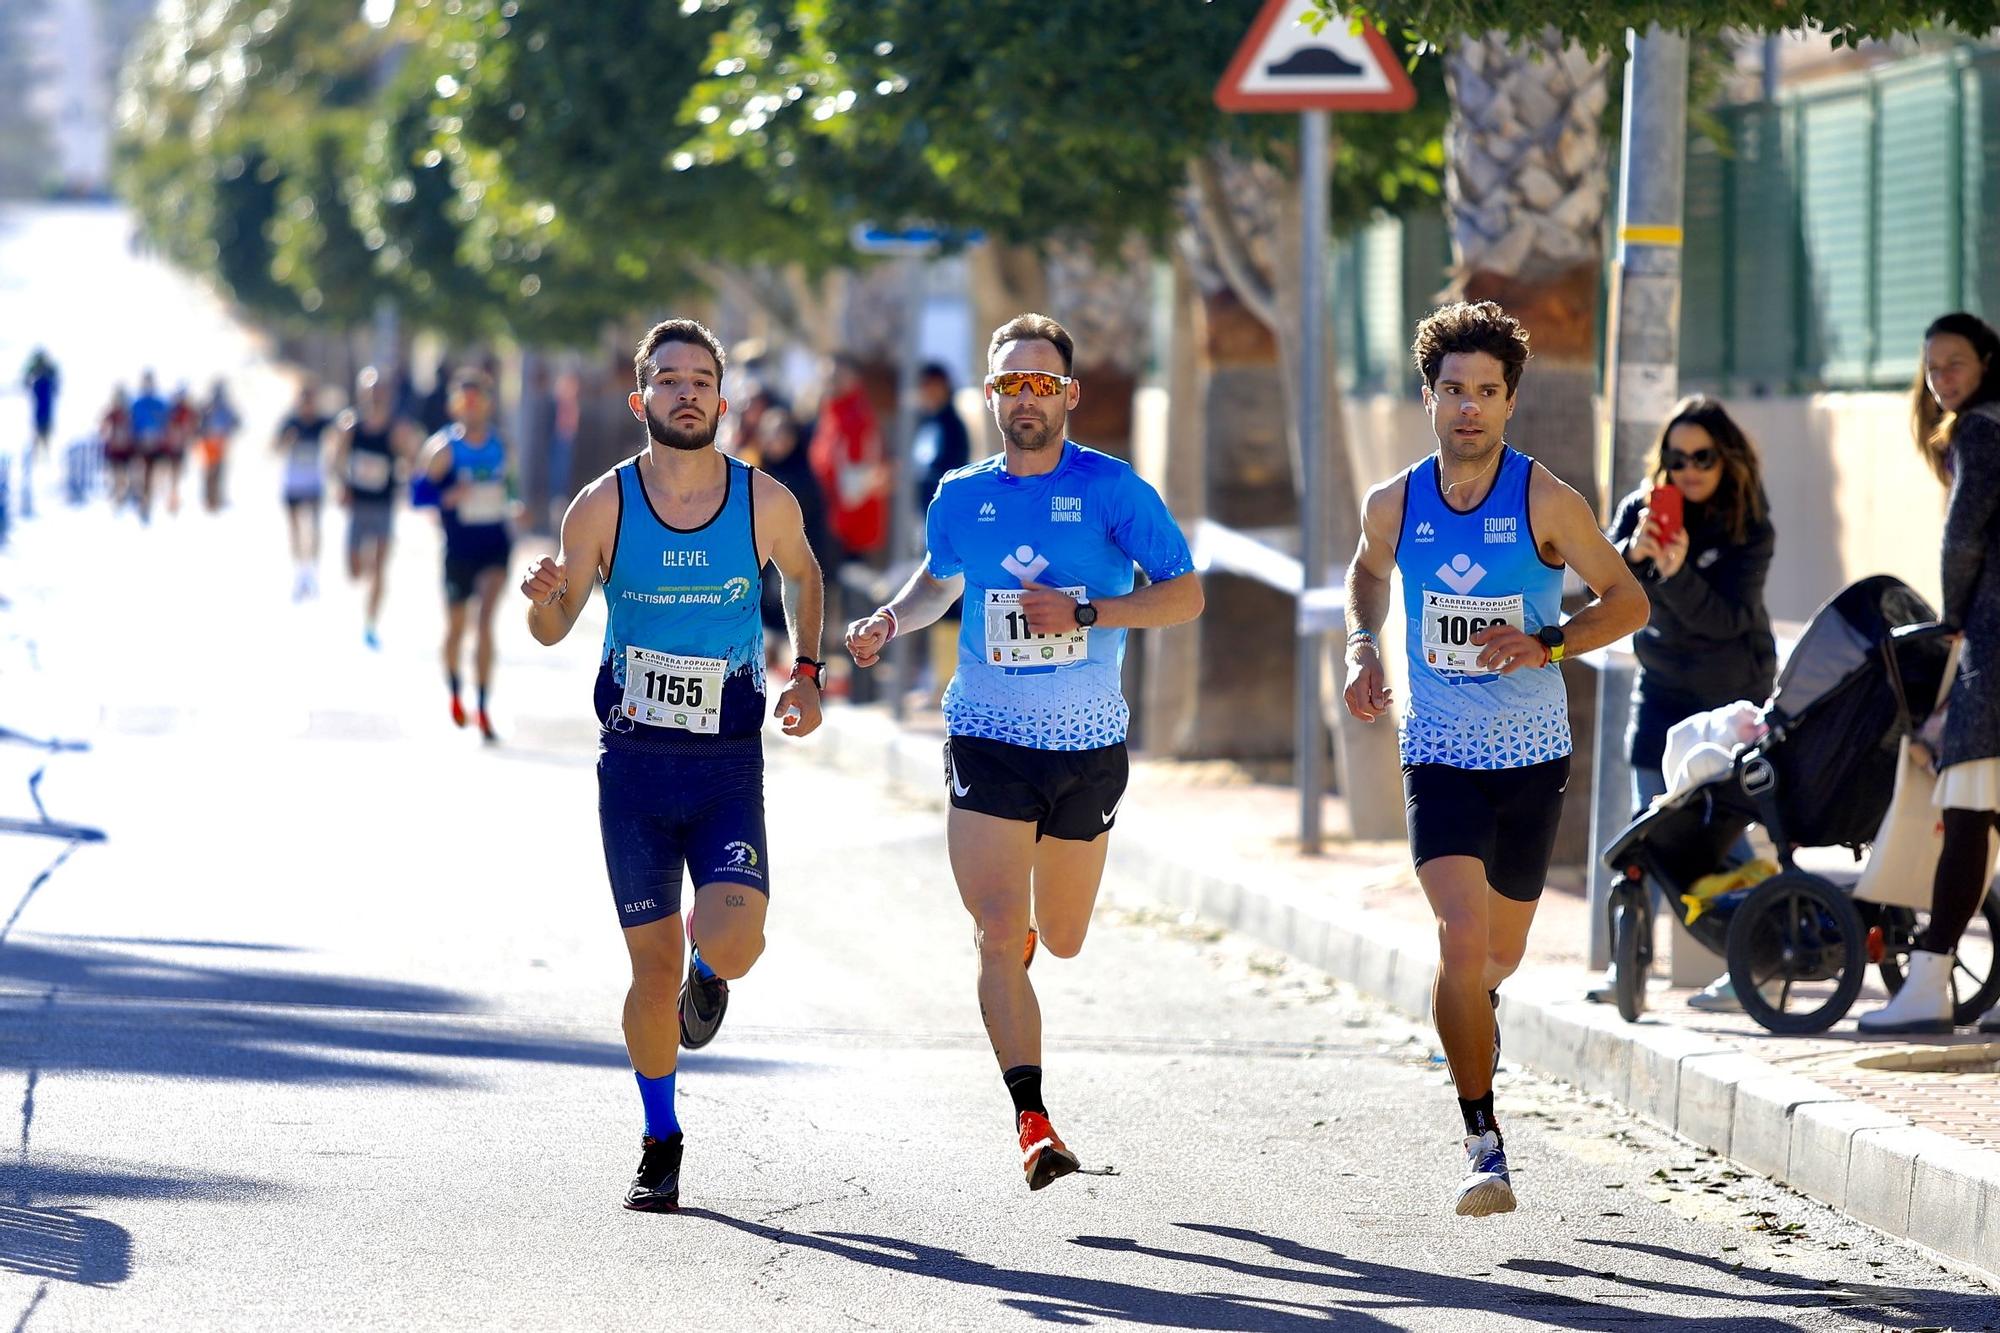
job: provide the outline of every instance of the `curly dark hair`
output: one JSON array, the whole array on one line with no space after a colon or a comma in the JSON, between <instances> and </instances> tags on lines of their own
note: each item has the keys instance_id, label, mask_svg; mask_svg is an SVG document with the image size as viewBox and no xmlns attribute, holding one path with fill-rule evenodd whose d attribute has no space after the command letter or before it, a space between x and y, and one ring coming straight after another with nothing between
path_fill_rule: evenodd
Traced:
<instances>
[{"instance_id":1,"label":"curly dark hair","mask_svg":"<svg viewBox=\"0 0 2000 1333\"><path fill-rule=\"evenodd\" d=\"M649 363L660 345L672 342L681 342L703 347L711 354L715 362L718 383L723 375L725 358L721 343L712 332L696 320L682 318L665 320L652 326L638 343L634 358L634 370L638 391L643 394L647 386Z\"/></svg>"},{"instance_id":2,"label":"curly dark hair","mask_svg":"<svg viewBox=\"0 0 2000 1333\"><path fill-rule=\"evenodd\" d=\"M1434 388L1443 359L1450 354L1484 352L1501 361L1508 397L1513 397L1530 354L1527 330L1493 301L1474 302L1456 302L1436 308L1418 324L1412 346L1413 360L1427 388Z\"/></svg>"}]
</instances>

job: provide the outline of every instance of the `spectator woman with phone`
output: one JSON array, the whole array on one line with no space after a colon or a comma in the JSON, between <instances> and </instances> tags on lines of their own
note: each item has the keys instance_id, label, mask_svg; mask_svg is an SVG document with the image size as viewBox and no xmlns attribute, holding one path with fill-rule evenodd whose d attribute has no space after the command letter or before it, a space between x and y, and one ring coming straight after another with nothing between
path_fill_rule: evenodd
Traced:
<instances>
[{"instance_id":1,"label":"spectator woman with phone","mask_svg":"<svg viewBox=\"0 0 2000 1333\"><path fill-rule=\"evenodd\" d=\"M1922 362L1913 391L1913 428L1919 453L1948 489L1942 553L1942 620L1962 635L1957 677L1944 714L1933 803L1940 811L1943 834L1929 920L1909 959L1905 983L1888 1005L1861 1017L1858 1026L1866 1034L1949 1033L1955 1024L1951 981L1956 948L1987 890L1993 829L2000 824L2000 642L2000 333L1974 315L1956 311L1934 321L1926 331ZM1981 1032L2000 1032L2000 1005L1978 1021Z\"/></svg>"},{"instance_id":2,"label":"spectator woman with phone","mask_svg":"<svg viewBox=\"0 0 2000 1333\"><path fill-rule=\"evenodd\" d=\"M1668 789L1669 776L1661 771L1667 732L1683 719L1742 699L1761 704L1772 693L1777 655L1763 592L1776 541L1756 450L1719 401L1699 394L1682 400L1660 433L1652 477L1622 501L1609 536L1636 572L1651 602L1651 620L1633 640L1638 662L1627 741L1636 817ZM1728 1010L1739 1007L1726 974L1690 1000L1697 1008ZM1749 859L1747 843L1736 848L1736 860Z\"/></svg>"}]
</instances>

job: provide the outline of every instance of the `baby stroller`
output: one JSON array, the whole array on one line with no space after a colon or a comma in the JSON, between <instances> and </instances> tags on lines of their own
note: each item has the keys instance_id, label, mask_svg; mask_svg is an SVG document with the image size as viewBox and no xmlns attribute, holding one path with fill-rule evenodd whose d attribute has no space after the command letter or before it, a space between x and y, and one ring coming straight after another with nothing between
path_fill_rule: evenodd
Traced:
<instances>
[{"instance_id":1,"label":"baby stroller","mask_svg":"<svg viewBox=\"0 0 2000 1333\"><path fill-rule=\"evenodd\" d=\"M1680 914L1694 938L1726 958L1733 987L1746 1012L1768 1031L1791 1034L1822 1032L1846 1015L1873 963L1893 994L1918 931L1916 913L1908 907L1855 899L1847 884L1799 868L1792 856L1798 848L1847 846L1858 861L1889 810L1904 743L1937 704L1951 645L1930 607L1907 584L1878 575L1849 586L1817 611L1789 659L1764 714L1767 735L1736 752L1727 771L1664 798L1620 833L1603 854L1603 863L1616 877L1610 898L1615 997L1622 1016L1633 1022L1642 1010L1651 955L1653 887L1678 907L1697 881L1724 866L1727 852L1751 823L1762 823L1777 851L1780 873L1691 906ZM2000 995L2000 960L1988 959L1983 969L1961 965L1952 978L1959 1022L1971 1022ZM1990 893L1982 909L1993 939L2000 940L2000 905ZM1905 791L1904 799L1930 799L1927 786Z\"/></svg>"}]
</instances>

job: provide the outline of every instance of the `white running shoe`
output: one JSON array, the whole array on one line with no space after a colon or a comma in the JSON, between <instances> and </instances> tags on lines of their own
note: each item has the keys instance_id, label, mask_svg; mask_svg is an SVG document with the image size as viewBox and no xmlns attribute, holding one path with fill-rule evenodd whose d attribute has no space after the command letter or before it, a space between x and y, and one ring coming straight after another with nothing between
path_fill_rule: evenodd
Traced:
<instances>
[{"instance_id":1,"label":"white running shoe","mask_svg":"<svg viewBox=\"0 0 2000 1333\"><path fill-rule=\"evenodd\" d=\"M1456 1215L1478 1217L1514 1211L1516 1204L1505 1155L1498 1133L1489 1131L1481 1135L1465 1139L1469 1173L1458 1187L1455 1204Z\"/></svg>"},{"instance_id":2,"label":"white running shoe","mask_svg":"<svg viewBox=\"0 0 2000 1333\"><path fill-rule=\"evenodd\" d=\"M1687 1002L1690 1008L1706 1012L1741 1012L1742 1006L1736 994L1729 974L1725 972L1691 997Z\"/></svg>"}]
</instances>

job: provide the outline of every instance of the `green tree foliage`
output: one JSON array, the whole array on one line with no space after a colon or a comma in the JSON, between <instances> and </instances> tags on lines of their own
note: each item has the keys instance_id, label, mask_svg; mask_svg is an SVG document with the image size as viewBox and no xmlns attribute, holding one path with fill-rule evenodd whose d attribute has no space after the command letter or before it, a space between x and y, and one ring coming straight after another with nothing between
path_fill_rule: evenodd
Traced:
<instances>
[{"instance_id":1,"label":"green tree foliage","mask_svg":"<svg viewBox=\"0 0 2000 1333\"><path fill-rule=\"evenodd\" d=\"M448 167L465 228L461 251L468 263L516 278L512 297L540 329L549 318L601 319L662 303L711 263L800 262L817 267L847 256L839 220L789 203L743 163L699 163L681 149L690 132L675 120L681 103L704 73L704 58L722 20L697 8L630 0L584 5L468 0L430 1L413 8L407 68L432 89L432 153ZM542 308L565 301L563 313Z\"/></svg>"},{"instance_id":2,"label":"green tree foliage","mask_svg":"<svg viewBox=\"0 0 2000 1333\"><path fill-rule=\"evenodd\" d=\"M1412 50L1446 45L1455 34L1500 31L1525 38L1550 26L1594 52L1623 47L1628 28L1655 24L1699 38L1716 36L1728 30L1764 33L1814 27L1828 33L1836 47L1948 26L1972 35L1990 30L1997 20L1993 0L1785 0L1639 0L1635 3L1580 3L1576 0L1512 0L1503 6L1476 0L1302 0L1302 14L1310 23L1365 18L1389 34L1400 34Z\"/></svg>"},{"instance_id":3,"label":"green tree foliage","mask_svg":"<svg viewBox=\"0 0 2000 1333\"><path fill-rule=\"evenodd\" d=\"M168 3L141 39L127 69L117 167L121 191L133 203L151 237L178 261L215 276L237 301L266 318L289 322L308 317L350 323L365 318L383 287L365 239L353 223L348 197L365 103L372 97L381 40L361 23L355 5L324 0L267 6L235 0L203 5Z\"/></svg>"},{"instance_id":4,"label":"green tree foliage","mask_svg":"<svg viewBox=\"0 0 2000 1333\"><path fill-rule=\"evenodd\" d=\"M1136 6L1132 0L1073 0L1060 4L1005 0L708 0L704 7L728 18L711 47L708 74L683 114L703 129L694 152L701 163L742 162L761 174L789 204L895 223L924 219L1026 242L1068 232L1104 242L1135 231L1159 239L1177 223L1174 200L1191 156L1214 144L1282 154L1294 128L1292 116L1226 116L1212 102L1214 84L1260 8L1256 0ZM1420 60L1415 72L1424 96L1411 114L1343 117L1333 197L1338 221L1351 221L1383 204L1437 192L1445 101L1436 60Z\"/></svg>"}]
</instances>

